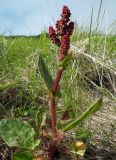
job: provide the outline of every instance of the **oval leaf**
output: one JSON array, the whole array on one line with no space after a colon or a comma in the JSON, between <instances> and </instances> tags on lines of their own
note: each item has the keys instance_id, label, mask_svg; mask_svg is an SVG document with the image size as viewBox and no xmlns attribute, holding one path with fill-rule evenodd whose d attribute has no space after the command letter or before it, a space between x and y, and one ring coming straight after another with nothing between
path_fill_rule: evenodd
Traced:
<instances>
[{"instance_id":1,"label":"oval leaf","mask_svg":"<svg viewBox=\"0 0 116 160\"><path fill-rule=\"evenodd\" d=\"M76 127L78 124L82 122L88 117L92 114L99 110L102 105L102 98L99 99L99 100L88 109L83 113L80 117L69 124L64 128L61 130L66 131L67 131L72 129Z\"/></svg>"},{"instance_id":2,"label":"oval leaf","mask_svg":"<svg viewBox=\"0 0 116 160\"><path fill-rule=\"evenodd\" d=\"M39 145L40 141L35 139L36 134L34 130L30 125L31 124L25 123L17 119L4 119L0 121L0 134L3 139L7 144L7 145L12 146L18 147L21 148L29 149L33 150L35 147Z\"/></svg>"},{"instance_id":3,"label":"oval leaf","mask_svg":"<svg viewBox=\"0 0 116 160\"><path fill-rule=\"evenodd\" d=\"M33 153L30 151L21 151L23 150L17 152L13 155L12 160L35 160Z\"/></svg>"}]
</instances>

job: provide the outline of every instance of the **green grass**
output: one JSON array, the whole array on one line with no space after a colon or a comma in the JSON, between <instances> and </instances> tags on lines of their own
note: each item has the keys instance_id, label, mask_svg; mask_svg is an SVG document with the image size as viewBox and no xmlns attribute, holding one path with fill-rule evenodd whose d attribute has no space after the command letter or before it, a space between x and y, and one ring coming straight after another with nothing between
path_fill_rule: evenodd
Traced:
<instances>
[{"instance_id":1,"label":"green grass","mask_svg":"<svg viewBox=\"0 0 116 160\"><path fill-rule=\"evenodd\" d=\"M107 35L109 36L105 37L105 35L99 34L91 34L91 43L89 42L90 34L86 32L82 32L78 33L75 32L72 38L72 44L71 42L72 47L71 51L74 52L74 59L70 63L65 72L61 81L63 100L63 108L75 107L80 108L84 107L87 102L91 101L89 97L87 98L86 92L91 89L92 86L101 91L106 91L112 95L115 89L111 87L112 80L113 82L111 75L114 76L115 70L115 63L113 62L115 58L115 46L116 36ZM27 91L32 100L32 101L36 99L38 95L43 96L47 96L47 90L39 73L37 63L39 54L41 54L46 62L48 66L51 71L53 78L56 72L57 68L56 60L58 52L56 46L52 45L46 33L42 33L39 37L0 37L1 54L0 65L0 72L1 76L0 80L2 81L16 80L23 90ZM110 77L105 77L108 84L110 89L103 85L104 81L105 80L101 80L106 72ZM78 49L75 52L74 48ZM88 46L91 45L91 47ZM107 80L110 79L110 81Z\"/></svg>"},{"instance_id":2,"label":"green grass","mask_svg":"<svg viewBox=\"0 0 116 160\"><path fill-rule=\"evenodd\" d=\"M27 37L21 36L10 37L0 36L0 84L6 84L9 82L15 81L18 83L13 87L3 92L0 92L0 119L7 117L18 117L26 119L33 125L33 120L37 125L37 120L39 116L39 108L43 106L49 118L49 94L42 78L38 69L38 58L40 54L43 57L54 79L58 67L57 63L58 55L58 50L50 41L46 33L42 33L40 36L32 37L33 36ZM70 109L70 118L77 118L82 113L99 97L103 96L103 101L106 97L111 102L111 106L107 106L107 102L104 101L103 109L106 108L108 114L110 108L113 106L116 101L115 95L116 91L116 62L115 64L116 57L115 53L116 47L115 49L116 36L112 35L106 35L99 33L87 32L79 30L81 31L75 31L71 39L71 48L69 52L72 52L73 58L67 67L63 74L60 84L62 98L57 100L57 104L58 122L61 118L62 114L66 109ZM97 132L95 127L91 123L91 119L89 119L77 127L77 130L81 129L89 131L90 135L89 141ZM106 140L113 139L114 127L109 130L106 125L105 129L101 127L100 130L99 135ZM108 124L109 127L112 121L112 120ZM113 122L111 126L114 126Z\"/></svg>"}]
</instances>

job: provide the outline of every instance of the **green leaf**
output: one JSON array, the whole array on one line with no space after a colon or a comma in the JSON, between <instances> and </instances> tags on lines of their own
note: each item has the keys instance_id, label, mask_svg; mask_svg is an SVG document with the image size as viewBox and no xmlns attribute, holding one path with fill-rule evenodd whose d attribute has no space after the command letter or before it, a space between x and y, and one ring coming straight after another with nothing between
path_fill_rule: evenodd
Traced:
<instances>
[{"instance_id":1,"label":"green leaf","mask_svg":"<svg viewBox=\"0 0 116 160\"><path fill-rule=\"evenodd\" d=\"M0 92L10 88L16 85L17 82L15 81L11 82L9 82L5 84L0 84Z\"/></svg>"},{"instance_id":2,"label":"green leaf","mask_svg":"<svg viewBox=\"0 0 116 160\"><path fill-rule=\"evenodd\" d=\"M35 147L39 145L40 141L41 140L36 140L36 134L34 130L30 125L29 123L23 122L17 119L2 119L0 122L0 134L3 139L7 144L7 145L12 146L33 150Z\"/></svg>"},{"instance_id":3,"label":"green leaf","mask_svg":"<svg viewBox=\"0 0 116 160\"><path fill-rule=\"evenodd\" d=\"M88 117L92 114L99 110L102 105L102 98L98 99L100 100L96 100L98 101L94 104L88 109L77 119L72 122L62 129L63 131L67 131L72 129L76 127L76 126L82 122Z\"/></svg>"},{"instance_id":4,"label":"green leaf","mask_svg":"<svg viewBox=\"0 0 116 160\"><path fill-rule=\"evenodd\" d=\"M74 121L74 119L70 119L68 120L62 120L58 121L58 125L57 123L58 127L59 130L60 128L60 130L64 128L72 122Z\"/></svg>"},{"instance_id":5,"label":"green leaf","mask_svg":"<svg viewBox=\"0 0 116 160\"><path fill-rule=\"evenodd\" d=\"M47 67L42 57L40 55L39 57L38 64L41 75L50 93L52 92L53 84L53 80L51 75L50 72L49 72ZM58 97L61 97L61 94L59 90L58 90L56 94Z\"/></svg>"},{"instance_id":6,"label":"green leaf","mask_svg":"<svg viewBox=\"0 0 116 160\"><path fill-rule=\"evenodd\" d=\"M42 57L40 55L39 57L38 64L41 75L47 87L50 92L52 91L53 84L53 80L51 74L50 74L46 65Z\"/></svg>"},{"instance_id":7,"label":"green leaf","mask_svg":"<svg viewBox=\"0 0 116 160\"><path fill-rule=\"evenodd\" d=\"M28 150L24 151L26 150L21 150L17 152L13 155L12 160L35 160L33 153L30 151L26 151Z\"/></svg>"},{"instance_id":8,"label":"green leaf","mask_svg":"<svg viewBox=\"0 0 116 160\"><path fill-rule=\"evenodd\" d=\"M57 65L60 67L66 67L71 59L72 57L71 53L70 55L69 53L68 56L62 61Z\"/></svg>"}]
</instances>

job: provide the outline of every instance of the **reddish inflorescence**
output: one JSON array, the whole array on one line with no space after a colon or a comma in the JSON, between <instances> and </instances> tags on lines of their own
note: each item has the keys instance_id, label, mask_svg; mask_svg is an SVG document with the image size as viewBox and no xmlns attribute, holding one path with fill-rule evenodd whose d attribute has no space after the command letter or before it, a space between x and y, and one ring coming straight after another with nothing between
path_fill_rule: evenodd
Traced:
<instances>
[{"instance_id":1,"label":"reddish inflorescence","mask_svg":"<svg viewBox=\"0 0 116 160\"><path fill-rule=\"evenodd\" d=\"M70 46L70 39L68 35L63 35L65 36L61 37L61 42L60 47L59 51L60 49L60 60L61 62L64 58L66 56ZM64 57L62 57L63 55Z\"/></svg>"},{"instance_id":2,"label":"reddish inflorescence","mask_svg":"<svg viewBox=\"0 0 116 160\"><path fill-rule=\"evenodd\" d=\"M52 43L56 44L58 47L60 45L60 41L55 32L55 31L51 25L49 28L49 36L51 39Z\"/></svg>"},{"instance_id":3,"label":"reddish inflorescence","mask_svg":"<svg viewBox=\"0 0 116 160\"><path fill-rule=\"evenodd\" d=\"M51 25L49 28L49 36L52 42L52 43L56 44L59 48L60 53L59 58L60 62L61 61L67 56L69 48L70 48L70 37L72 34L74 27L74 22L70 21L70 18L71 14L69 8L67 6L63 6L62 12L61 15L61 19L59 20L57 20L56 25L56 30L54 30L54 29Z\"/></svg>"}]
</instances>

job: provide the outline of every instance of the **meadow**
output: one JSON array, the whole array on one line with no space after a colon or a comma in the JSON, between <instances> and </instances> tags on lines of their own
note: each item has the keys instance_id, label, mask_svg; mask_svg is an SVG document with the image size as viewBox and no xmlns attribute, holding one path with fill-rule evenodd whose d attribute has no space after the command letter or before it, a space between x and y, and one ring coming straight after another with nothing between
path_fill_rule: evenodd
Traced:
<instances>
[{"instance_id":1,"label":"meadow","mask_svg":"<svg viewBox=\"0 0 116 160\"><path fill-rule=\"evenodd\" d=\"M84 157L86 159L104 159L112 160L116 158L115 149L115 117L116 109L115 110L116 101L116 36L110 33L108 34L92 31L84 31L80 28L76 27L71 38L71 46L69 51L73 58L72 58L63 74L60 84L60 89L62 96L62 100L57 98L57 116L59 120L63 112L69 109L70 113L70 117L76 118L82 113L94 102L100 97L103 97L103 104L100 110L80 124L74 131L66 133L69 140L74 137L80 140L84 140L88 145L88 147ZM49 107L49 93L40 74L38 66L38 59L41 54L51 73L52 77L54 77L57 69L58 49L51 42L46 31L37 36L0 36L0 119L7 118L17 118L28 121L32 124L37 121L39 112L41 107L44 108L48 118L47 122L50 118ZM10 155L14 150L14 148L10 148L1 141L0 142L0 158L3 160L10 159ZM4 87L7 83L9 86ZM76 132L80 131L80 135ZM3 91L1 87L5 88Z\"/></svg>"}]
</instances>

